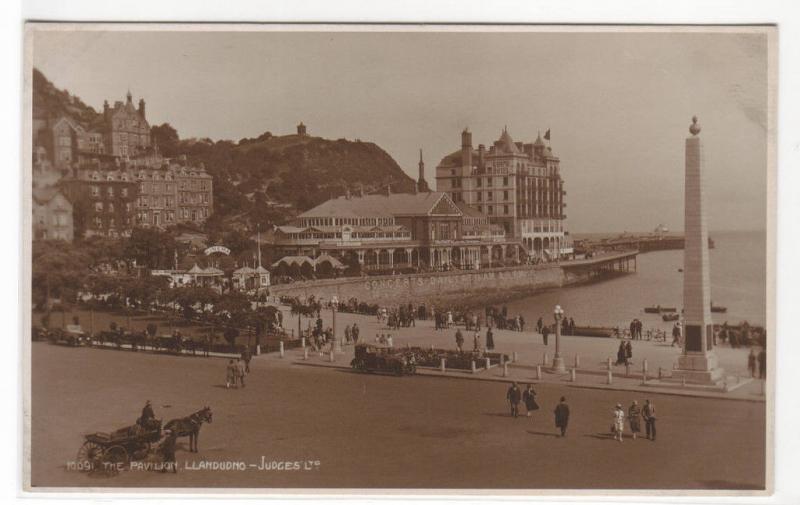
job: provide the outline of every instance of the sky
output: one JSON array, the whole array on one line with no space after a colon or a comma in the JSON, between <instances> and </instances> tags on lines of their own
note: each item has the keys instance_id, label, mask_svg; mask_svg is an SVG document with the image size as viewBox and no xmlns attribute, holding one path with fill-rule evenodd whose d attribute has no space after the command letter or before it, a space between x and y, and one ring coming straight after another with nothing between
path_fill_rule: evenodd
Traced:
<instances>
[{"instance_id":1,"label":"sky","mask_svg":"<svg viewBox=\"0 0 800 505\"><path fill-rule=\"evenodd\" d=\"M704 149L708 220L710 230L763 230L766 226L768 95L768 49L766 32L616 32L444 32L440 31L364 32L233 32L213 31L36 31L33 37L33 62L58 88L67 89L100 111L104 100L123 100L129 88L135 100L146 99L149 124L171 123L181 136L236 140L269 131L276 135L291 134L302 120L312 136L368 140L385 149L409 175L416 178L419 149L423 149L427 180L433 185L436 164L447 154L460 148L460 132L469 126L475 144L492 145L506 125L514 141L530 142L550 128L552 150L559 156L567 195L567 229L575 233L649 231L661 222L675 232L683 228L684 143L693 114L699 118Z\"/></svg>"}]
</instances>

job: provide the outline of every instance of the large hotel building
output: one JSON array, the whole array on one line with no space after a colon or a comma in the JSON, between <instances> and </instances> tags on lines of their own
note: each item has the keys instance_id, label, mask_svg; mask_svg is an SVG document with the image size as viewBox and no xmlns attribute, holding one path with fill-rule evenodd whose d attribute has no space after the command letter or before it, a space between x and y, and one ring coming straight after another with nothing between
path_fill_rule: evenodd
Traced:
<instances>
[{"instance_id":1,"label":"large hotel building","mask_svg":"<svg viewBox=\"0 0 800 505\"><path fill-rule=\"evenodd\" d=\"M471 132L466 128L462 133L461 149L444 157L436 168L436 190L448 193L454 202L462 203L488 216L491 223L500 224L508 237L517 239L524 244L530 256L553 258L572 252L565 226L564 182L560 174L559 159L539 136L533 143L514 142L505 127L499 138L488 149L481 143L477 150L473 148Z\"/></svg>"}]
</instances>

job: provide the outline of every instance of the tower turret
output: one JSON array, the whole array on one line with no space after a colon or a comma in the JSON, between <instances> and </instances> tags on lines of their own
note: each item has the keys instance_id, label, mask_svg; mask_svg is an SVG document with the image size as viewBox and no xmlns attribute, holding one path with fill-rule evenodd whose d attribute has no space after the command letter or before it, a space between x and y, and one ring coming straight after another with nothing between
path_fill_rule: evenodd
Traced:
<instances>
[{"instance_id":1,"label":"tower turret","mask_svg":"<svg viewBox=\"0 0 800 505\"><path fill-rule=\"evenodd\" d=\"M127 102L128 104L132 104L132 95L130 91L129 89L126 95Z\"/></svg>"},{"instance_id":2,"label":"tower turret","mask_svg":"<svg viewBox=\"0 0 800 505\"><path fill-rule=\"evenodd\" d=\"M429 192L430 190L429 186L425 179L424 174L424 164L422 152L422 149L420 149L420 154L418 166L419 170L418 180L416 186L416 190L419 192Z\"/></svg>"},{"instance_id":3,"label":"tower turret","mask_svg":"<svg viewBox=\"0 0 800 505\"><path fill-rule=\"evenodd\" d=\"M472 136L470 131L468 127L463 130L462 135L462 168L464 169L464 173L467 174L471 172L472 164Z\"/></svg>"},{"instance_id":4,"label":"tower turret","mask_svg":"<svg viewBox=\"0 0 800 505\"><path fill-rule=\"evenodd\" d=\"M297 135L300 136L305 136L307 135L307 131L306 126L303 122L300 122L297 126Z\"/></svg>"},{"instance_id":5,"label":"tower turret","mask_svg":"<svg viewBox=\"0 0 800 505\"><path fill-rule=\"evenodd\" d=\"M143 98L140 98L139 102L138 103L138 111L142 118L146 120L145 109L145 102Z\"/></svg>"}]
</instances>

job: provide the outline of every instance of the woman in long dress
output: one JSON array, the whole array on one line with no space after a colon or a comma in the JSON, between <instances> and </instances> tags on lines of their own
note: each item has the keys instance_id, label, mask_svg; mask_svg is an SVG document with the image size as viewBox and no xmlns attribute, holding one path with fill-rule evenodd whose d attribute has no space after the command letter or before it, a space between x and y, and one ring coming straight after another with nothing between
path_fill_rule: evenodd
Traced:
<instances>
[{"instance_id":1,"label":"woman in long dress","mask_svg":"<svg viewBox=\"0 0 800 505\"><path fill-rule=\"evenodd\" d=\"M641 410L636 401L634 400L628 410L628 419L633 439L636 439L637 435L640 431L640 424Z\"/></svg>"},{"instance_id":2,"label":"woman in long dress","mask_svg":"<svg viewBox=\"0 0 800 505\"><path fill-rule=\"evenodd\" d=\"M625 419L625 413L623 409L621 404L617 404L613 414L613 422L614 438L621 442L623 435Z\"/></svg>"}]
</instances>

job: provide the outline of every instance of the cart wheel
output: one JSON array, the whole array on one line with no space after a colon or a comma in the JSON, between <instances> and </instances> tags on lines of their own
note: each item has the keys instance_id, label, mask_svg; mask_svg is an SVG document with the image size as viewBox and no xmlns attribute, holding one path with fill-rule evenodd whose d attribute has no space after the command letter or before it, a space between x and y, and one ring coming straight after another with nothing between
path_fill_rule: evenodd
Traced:
<instances>
[{"instance_id":1,"label":"cart wheel","mask_svg":"<svg viewBox=\"0 0 800 505\"><path fill-rule=\"evenodd\" d=\"M77 456L76 461L81 471L89 472L99 466L102 460L103 452L103 448L98 444L90 441L86 441L79 450Z\"/></svg>"},{"instance_id":2,"label":"cart wheel","mask_svg":"<svg viewBox=\"0 0 800 505\"><path fill-rule=\"evenodd\" d=\"M123 446L118 445L108 448L103 455L103 463L110 463L110 465L103 465L108 467L107 471L112 474L118 473L120 467L126 466L129 462L129 457L126 450ZM122 463L122 465L118 464Z\"/></svg>"}]
</instances>

